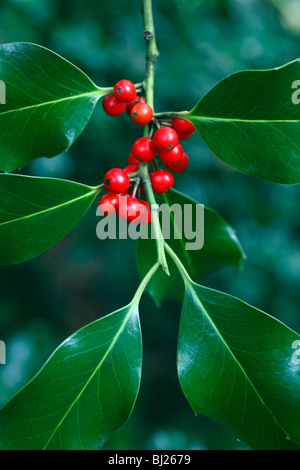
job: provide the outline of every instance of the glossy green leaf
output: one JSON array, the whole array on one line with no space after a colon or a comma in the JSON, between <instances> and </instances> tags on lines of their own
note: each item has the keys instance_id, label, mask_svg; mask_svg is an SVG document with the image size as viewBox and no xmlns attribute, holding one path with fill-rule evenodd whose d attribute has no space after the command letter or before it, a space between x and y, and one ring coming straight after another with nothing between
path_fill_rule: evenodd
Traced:
<instances>
[{"instance_id":1,"label":"glossy green leaf","mask_svg":"<svg viewBox=\"0 0 300 470\"><path fill-rule=\"evenodd\" d=\"M12 171L24 165L33 159L41 156L52 157L69 148L87 124L97 101L104 93L103 89L99 88L80 70L69 62L53 52L43 47L28 43L13 43L0 45L0 78L5 83L6 91L6 104L0 104L0 169L4 171Z\"/></svg>"},{"instance_id":2,"label":"glossy green leaf","mask_svg":"<svg viewBox=\"0 0 300 470\"><path fill-rule=\"evenodd\" d=\"M183 237L179 239L174 238L174 234L179 232L174 228L175 219L171 210L171 238L167 241L180 259L190 275L197 279L199 279L220 268L227 266L240 266L244 255L243 251L232 227L215 211L205 206L204 211L204 244L202 249L198 250L187 250L186 243L188 242L183 229L182 232ZM170 277L166 276L160 269L149 283L148 290L158 306L163 299L182 300L184 291L179 272L172 260L168 258ZM137 246L137 261L140 274L142 278L157 259L155 240L149 239L143 240L139 238ZM194 208L198 203L194 200L175 190L171 189L166 193L156 196L157 203L160 204L166 203L170 208L173 204L180 204L183 213L185 203L193 205L193 216L195 216Z\"/></svg>"},{"instance_id":3,"label":"glossy green leaf","mask_svg":"<svg viewBox=\"0 0 300 470\"><path fill-rule=\"evenodd\" d=\"M213 153L230 166L246 174L279 183L288 184L300 183L300 117L299 92L300 60L296 60L282 67L270 70L244 71L233 74L220 82L206 94L186 117L196 126L197 130Z\"/></svg>"},{"instance_id":4,"label":"glossy green leaf","mask_svg":"<svg viewBox=\"0 0 300 470\"><path fill-rule=\"evenodd\" d=\"M25 261L38 255L62 239L83 217L97 195L97 189L85 185L69 181L51 178L30 177L18 175L0 174L0 264L13 264Z\"/></svg>"},{"instance_id":5,"label":"glossy green leaf","mask_svg":"<svg viewBox=\"0 0 300 470\"><path fill-rule=\"evenodd\" d=\"M82 328L60 345L37 375L0 411L0 450L97 450L111 434L128 419L134 405L140 384L142 354L141 335L137 302L133 302L127 306Z\"/></svg>"},{"instance_id":6,"label":"glossy green leaf","mask_svg":"<svg viewBox=\"0 0 300 470\"><path fill-rule=\"evenodd\" d=\"M300 359L295 358L295 344L299 342L300 336L279 321L265 313L229 295L200 286L190 281L186 281L186 291L180 324L178 344L178 375L184 393L196 414L202 414L217 422L256 449L300 449Z\"/></svg>"}]
</instances>

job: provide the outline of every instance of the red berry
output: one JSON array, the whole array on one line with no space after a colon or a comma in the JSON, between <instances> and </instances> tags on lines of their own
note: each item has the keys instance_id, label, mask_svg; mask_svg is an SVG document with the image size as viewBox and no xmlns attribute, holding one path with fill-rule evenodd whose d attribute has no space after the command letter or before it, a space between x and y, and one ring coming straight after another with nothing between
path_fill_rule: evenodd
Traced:
<instances>
[{"instance_id":1,"label":"red berry","mask_svg":"<svg viewBox=\"0 0 300 470\"><path fill-rule=\"evenodd\" d=\"M123 197L127 197L131 196L131 193L127 191L118 195L119 199L119 204L120 202L120 197L122 196Z\"/></svg>"},{"instance_id":2,"label":"red berry","mask_svg":"<svg viewBox=\"0 0 300 470\"><path fill-rule=\"evenodd\" d=\"M188 138L192 136L193 132L184 134L178 133L179 140L183 140Z\"/></svg>"},{"instance_id":3,"label":"red berry","mask_svg":"<svg viewBox=\"0 0 300 470\"><path fill-rule=\"evenodd\" d=\"M126 103L123 103L116 98L113 94L109 94L104 97L102 104L103 104L104 111L109 115L112 116L116 116L122 114L126 107Z\"/></svg>"},{"instance_id":4,"label":"red berry","mask_svg":"<svg viewBox=\"0 0 300 470\"><path fill-rule=\"evenodd\" d=\"M148 162L152 160L155 156L157 151L153 141L150 137L141 137L135 141L132 147L132 154L135 159L139 161L146 162Z\"/></svg>"},{"instance_id":5,"label":"red berry","mask_svg":"<svg viewBox=\"0 0 300 470\"><path fill-rule=\"evenodd\" d=\"M165 151L160 150L159 153L159 157L163 163L167 164L165 165L170 165L180 160L183 154L183 150L182 146L179 142L173 149Z\"/></svg>"},{"instance_id":6,"label":"red berry","mask_svg":"<svg viewBox=\"0 0 300 470\"><path fill-rule=\"evenodd\" d=\"M138 103L145 103L145 98L137 95L136 96L134 99L127 103L126 108L126 110L129 116L130 116L131 111L134 106Z\"/></svg>"},{"instance_id":7,"label":"red berry","mask_svg":"<svg viewBox=\"0 0 300 470\"><path fill-rule=\"evenodd\" d=\"M184 151L183 154L180 160L179 161L167 166L168 169L173 172L181 172L185 170L188 164L189 159L186 153Z\"/></svg>"},{"instance_id":8,"label":"red berry","mask_svg":"<svg viewBox=\"0 0 300 470\"><path fill-rule=\"evenodd\" d=\"M153 111L151 107L148 104L144 103L137 103L132 109L130 114L131 118L135 123L140 125L144 125L150 122L153 116Z\"/></svg>"},{"instance_id":9,"label":"red berry","mask_svg":"<svg viewBox=\"0 0 300 470\"><path fill-rule=\"evenodd\" d=\"M160 150L170 150L175 147L178 143L178 135L176 131L172 128L168 126L167 126L159 128L154 134L153 139L153 140L156 147Z\"/></svg>"},{"instance_id":10,"label":"red berry","mask_svg":"<svg viewBox=\"0 0 300 470\"><path fill-rule=\"evenodd\" d=\"M151 222L151 213L149 205L147 201L140 201L140 203L144 205L146 207L147 211L147 212L142 214L141 220L139 221L141 225L143 225L147 224Z\"/></svg>"},{"instance_id":11,"label":"red berry","mask_svg":"<svg viewBox=\"0 0 300 470\"><path fill-rule=\"evenodd\" d=\"M195 130L195 126L190 122L186 120L178 118L173 118L173 124L172 122L173 127L178 133L179 134L190 134L194 132Z\"/></svg>"},{"instance_id":12,"label":"red berry","mask_svg":"<svg viewBox=\"0 0 300 470\"><path fill-rule=\"evenodd\" d=\"M121 198L119 204L119 217L123 220L127 219L130 222L136 219L141 215L142 215L142 219L141 223L149 223L144 220L144 213L147 214L147 221L149 217L145 209L145 205L143 201L139 201L137 198L130 196L125 197L127 198Z\"/></svg>"},{"instance_id":13,"label":"red berry","mask_svg":"<svg viewBox=\"0 0 300 470\"><path fill-rule=\"evenodd\" d=\"M105 174L104 179L104 184L107 190L112 193L120 194L124 192L128 189L130 184L130 180L128 174L123 170L119 168L114 168L112 169L111 169Z\"/></svg>"},{"instance_id":14,"label":"red berry","mask_svg":"<svg viewBox=\"0 0 300 470\"><path fill-rule=\"evenodd\" d=\"M105 216L112 215L118 212L119 198L119 196L115 194L111 193L107 193L100 197L100 199L98 205L101 210Z\"/></svg>"},{"instance_id":15,"label":"red berry","mask_svg":"<svg viewBox=\"0 0 300 470\"><path fill-rule=\"evenodd\" d=\"M161 169L157 169L159 170L156 170L150 174L150 179L152 186L153 191L159 193L163 193L173 186L174 182L174 180L173 176L169 171Z\"/></svg>"},{"instance_id":16,"label":"red berry","mask_svg":"<svg viewBox=\"0 0 300 470\"><path fill-rule=\"evenodd\" d=\"M126 220L126 211L125 213L125 217L123 217L124 211L124 207L126 208L127 206L125 201L127 200L125 198L131 197L131 195L128 191L125 192L118 195L118 199L119 201L117 209L118 216L123 219L125 218ZM121 213L121 217L120 215Z\"/></svg>"},{"instance_id":17,"label":"red berry","mask_svg":"<svg viewBox=\"0 0 300 470\"><path fill-rule=\"evenodd\" d=\"M115 84L113 92L115 97L120 101L126 103L134 99L136 95L136 90L135 86L131 81L122 79Z\"/></svg>"},{"instance_id":18,"label":"red berry","mask_svg":"<svg viewBox=\"0 0 300 470\"><path fill-rule=\"evenodd\" d=\"M128 174L137 172L139 170L139 166L135 165L129 165L123 168L123 170Z\"/></svg>"},{"instance_id":19,"label":"red berry","mask_svg":"<svg viewBox=\"0 0 300 470\"><path fill-rule=\"evenodd\" d=\"M132 151L129 155L128 160L129 165L139 165L140 163L140 161L135 158L132 153Z\"/></svg>"},{"instance_id":20,"label":"red berry","mask_svg":"<svg viewBox=\"0 0 300 470\"><path fill-rule=\"evenodd\" d=\"M142 182L141 182L139 187L142 194L143 193L144 195L145 191L144 186Z\"/></svg>"}]
</instances>

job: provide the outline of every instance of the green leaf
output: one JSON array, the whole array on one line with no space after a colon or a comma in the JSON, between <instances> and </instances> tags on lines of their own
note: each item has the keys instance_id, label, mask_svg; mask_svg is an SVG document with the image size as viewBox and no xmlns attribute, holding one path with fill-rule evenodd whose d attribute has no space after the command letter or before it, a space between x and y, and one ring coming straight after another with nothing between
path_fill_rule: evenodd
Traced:
<instances>
[{"instance_id":1,"label":"green leaf","mask_svg":"<svg viewBox=\"0 0 300 470\"><path fill-rule=\"evenodd\" d=\"M128 419L134 405L140 384L142 354L141 335L138 311L138 302L134 301L127 306L82 328L60 345L40 371L0 412L0 450L97 450L111 434Z\"/></svg>"},{"instance_id":2,"label":"green leaf","mask_svg":"<svg viewBox=\"0 0 300 470\"><path fill-rule=\"evenodd\" d=\"M81 184L69 181L51 178L31 177L18 175L0 174L0 264L13 264L25 261L38 255L62 239L83 217L98 193L97 189Z\"/></svg>"},{"instance_id":3,"label":"green leaf","mask_svg":"<svg viewBox=\"0 0 300 470\"><path fill-rule=\"evenodd\" d=\"M204 211L204 244L202 249L198 250L186 250L187 239L183 230L183 237L179 239L174 238L174 233L178 233L178 228L174 230L175 219L171 211L171 225L170 238L167 242L177 254L190 275L199 279L220 268L227 266L240 266L244 255L243 251L232 227L215 211L205 206ZM160 269L155 275L149 283L147 288L157 305L159 306L164 298L179 301L183 299L184 291L180 275L172 260L168 260L170 272L170 277L166 276ZM140 276L143 277L156 260L157 256L156 251L155 241L149 238L145 240L139 239L137 246L137 260ZM195 214L195 207L198 203L194 200L175 190L171 189L167 193L155 195L158 204L166 203L170 207L174 204L180 204L183 213L185 204L193 205L193 217Z\"/></svg>"},{"instance_id":4,"label":"green leaf","mask_svg":"<svg viewBox=\"0 0 300 470\"><path fill-rule=\"evenodd\" d=\"M43 47L28 43L12 43L0 45L0 77L6 87L6 104L0 104L0 126L1 130L0 147L0 169L9 172L21 167L31 160L41 156L52 157L69 148L85 127L99 98L105 94L104 90L98 87L80 70L69 62L53 52Z\"/></svg>"},{"instance_id":5,"label":"green leaf","mask_svg":"<svg viewBox=\"0 0 300 470\"><path fill-rule=\"evenodd\" d=\"M270 70L246 71L239 72L227 77L210 90L186 116L196 127L201 136L213 153L230 166L246 174L279 183L288 184L300 183L300 105L293 103L292 99L297 102L299 83L295 89L297 79L300 75L300 59L278 68Z\"/></svg>"},{"instance_id":6,"label":"green leaf","mask_svg":"<svg viewBox=\"0 0 300 470\"><path fill-rule=\"evenodd\" d=\"M178 373L181 386L185 395L195 412L207 416L227 429L256 449L300 449L300 360L295 360L295 341L299 342L300 336L279 321L263 312L229 295L200 286L190 281L186 281L186 291L180 324L178 344Z\"/></svg>"}]
</instances>

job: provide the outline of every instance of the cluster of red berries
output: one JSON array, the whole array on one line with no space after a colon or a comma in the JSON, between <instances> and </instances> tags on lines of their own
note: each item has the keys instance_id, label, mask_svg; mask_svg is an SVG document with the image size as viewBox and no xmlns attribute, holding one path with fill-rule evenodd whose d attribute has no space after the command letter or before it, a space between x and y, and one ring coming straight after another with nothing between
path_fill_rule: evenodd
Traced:
<instances>
[{"instance_id":1,"label":"cluster of red berries","mask_svg":"<svg viewBox=\"0 0 300 470\"><path fill-rule=\"evenodd\" d=\"M159 158L171 172L181 172L185 170L189 160L187 155L183 150L183 148L179 140L183 140L191 136L195 129L194 125L188 121L178 118L173 118L172 122L172 126L164 126L157 129L152 138L148 137L141 137L134 142L128 161L129 165L128 170L134 172L138 170L138 165L142 162L148 162L154 159L157 153ZM173 185L173 178L172 174L165 170L156 170L149 174L154 192L163 193ZM165 187L161 180L162 174L166 185ZM172 182L170 186L166 183Z\"/></svg>"},{"instance_id":2,"label":"cluster of red berries","mask_svg":"<svg viewBox=\"0 0 300 470\"><path fill-rule=\"evenodd\" d=\"M139 223L143 225L148 224L151 220L151 213L149 205L147 201L140 200L133 196L128 192L117 194L108 192L101 197L99 201L99 206L101 206L101 210L105 216L111 215L116 213L122 220L128 220L129 222L136 221L139 217Z\"/></svg>"},{"instance_id":3,"label":"cluster of red berries","mask_svg":"<svg viewBox=\"0 0 300 470\"><path fill-rule=\"evenodd\" d=\"M171 172L180 172L185 170L189 160L179 140L183 140L191 136L195 129L193 124L181 118L173 118L169 125L159 127L152 137L141 137L135 141L128 159L129 165L122 169L118 168L111 169L104 175L104 185L108 192L101 197L99 203L104 214L109 215L116 212L120 218L133 221L142 215L139 220L141 224L151 222L151 214L149 205L146 201L140 200L133 196L130 192L131 181L129 175L138 172L140 163L152 161L158 153L159 158L166 166L168 170L156 169L149 174L153 192L163 193L172 187L174 183L174 178ZM127 80L120 80L115 86L112 94L106 96L103 101L103 107L107 114L114 116L119 115L126 109L134 122L143 125L149 123L153 116L152 108L145 103L145 99L136 95L136 89L133 83ZM120 196L125 196L126 205L121 204ZM142 182L139 187L144 192Z\"/></svg>"},{"instance_id":4,"label":"cluster of red berries","mask_svg":"<svg viewBox=\"0 0 300 470\"><path fill-rule=\"evenodd\" d=\"M127 169L113 168L104 175L104 185L108 192L101 197L99 201L99 205L105 216L117 213L120 218L129 220L130 222L136 220L139 216L139 223L144 224L148 224L151 220L151 214L149 205L147 201L139 200L130 193L130 181L129 174L133 172Z\"/></svg>"},{"instance_id":5,"label":"cluster of red berries","mask_svg":"<svg viewBox=\"0 0 300 470\"><path fill-rule=\"evenodd\" d=\"M135 85L131 81L123 79L117 82L114 87L113 93L106 95L103 100L103 107L106 113L111 116L116 116L122 114L126 110L128 114L135 123L140 125L144 125L150 122L153 116L153 110L149 105L145 103L145 98L141 97L137 95Z\"/></svg>"}]
</instances>

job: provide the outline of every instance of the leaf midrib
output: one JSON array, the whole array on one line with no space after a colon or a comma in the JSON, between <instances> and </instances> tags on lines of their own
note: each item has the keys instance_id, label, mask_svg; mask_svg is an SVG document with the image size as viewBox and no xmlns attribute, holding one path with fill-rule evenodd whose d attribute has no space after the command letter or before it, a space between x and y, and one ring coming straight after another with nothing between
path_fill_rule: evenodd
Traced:
<instances>
[{"instance_id":1,"label":"leaf midrib","mask_svg":"<svg viewBox=\"0 0 300 470\"><path fill-rule=\"evenodd\" d=\"M0 223L0 228L1 228L6 225L16 223L30 218L39 216L45 213L57 210L67 205L72 204L82 199L87 198L93 194L97 195L97 190L95 189L91 189L93 190L89 192L82 195L78 197L65 202L61 204L56 205L40 211L24 216L4 222Z\"/></svg>"},{"instance_id":2,"label":"leaf midrib","mask_svg":"<svg viewBox=\"0 0 300 470\"><path fill-rule=\"evenodd\" d=\"M191 292L193 299L197 301L199 305L201 310L204 314L208 320L215 331L220 340L224 346L228 351L238 366L248 382L251 386L260 401L265 408L269 413L275 422L278 426L284 433L288 439L292 440L289 435L277 420L272 412L263 399L258 391L240 362L238 360L225 340L215 324L201 301L198 296L192 285L192 283L187 281L187 285ZM294 440L293 442L297 444Z\"/></svg>"},{"instance_id":3,"label":"leaf midrib","mask_svg":"<svg viewBox=\"0 0 300 470\"><path fill-rule=\"evenodd\" d=\"M20 108L13 109L1 112L0 116L9 114L14 113L26 111L31 109L38 108L63 102L65 101L72 100L80 99L80 98L96 96L99 98L103 95L102 94L100 90L96 90L96 91L86 93L82 93L77 95L73 95L71 96L48 101L41 103L31 105Z\"/></svg>"},{"instance_id":4,"label":"leaf midrib","mask_svg":"<svg viewBox=\"0 0 300 470\"><path fill-rule=\"evenodd\" d=\"M300 122L300 118L298 119L293 120L289 119L286 120L282 119L275 120L269 119L261 120L263 119L252 119L230 118L224 118L209 116L200 116L190 115L189 117L194 120L206 122L206 121L227 122L231 122L252 123L263 123L267 124L270 123L298 123Z\"/></svg>"},{"instance_id":5,"label":"leaf midrib","mask_svg":"<svg viewBox=\"0 0 300 470\"><path fill-rule=\"evenodd\" d=\"M68 407L66 412L58 424L55 428L52 433L42 450L46 450L48 445L51 441L55 434L58 430L74 406L78 401L94 377L100 369L102 365L112 350L120 336L124 330L129 319L132 314L134 309L136 308L136 304L132 303L128 305L129 309L127 314L126 314L122 323L106 352L92 374L89 377L79 393L73 401ZM119 312L117 311L115 314Z\"/></svg>"}]
</instances>

